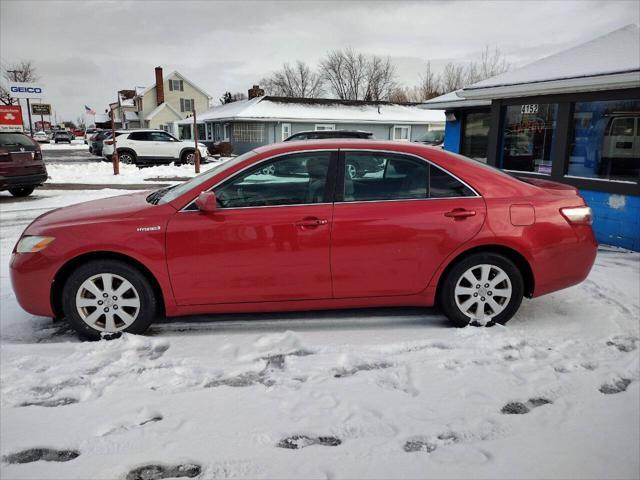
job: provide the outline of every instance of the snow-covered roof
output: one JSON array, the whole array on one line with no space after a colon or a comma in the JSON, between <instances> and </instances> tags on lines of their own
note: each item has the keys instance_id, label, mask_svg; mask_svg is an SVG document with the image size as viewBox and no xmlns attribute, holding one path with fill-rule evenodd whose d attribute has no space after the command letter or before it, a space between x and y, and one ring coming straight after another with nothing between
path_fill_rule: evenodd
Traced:
<instances>
[{"instance_id":1,"label":"snow-covered roof","mask_svg":"<svg viewBox=\"0 0 640 480\"><path fill-rule=\"evenodd\" d=\"M110 117L106 114L96 113L95 117L94 118L94 123L101 123L110 122Z\"/></svg>"},{"instance_id":2,"label":"snow-covered roof","mask_svg":"<svg viewBox=\"0 0 640 480\"><path fill-rule=\"evenodd\" d=\"M640 87L640 31L637 25L629 25L576 46L536 61L520 68L484 80L464 88L459 94L466 98L499 98L517 96L607 89Z\"/></svg>"},{"instance_id":3,"label":"snow-covered roof","mask_svg":"<svg viewBox=\"0 0 640 480\"><path fill-rule=\"evenodd\" d=\"M282 97L263 96L247 100L237 101L220 106L198 115L197 119L199 123L206 121L254 121L258 120L267 121L282 121L342 123L357 123L412 124L445 123L444 111L427 110L411 105L403 105L380 102L379 103L335 100L331 99L301 99ZM186 123L193 120L184 120L177 123Z\"/></svg>"},{"instance_id":4,"label":"snow-covered roof","mask_svg":"<svg viewBox=\"0 0 640 480\"><path fill-rule=\"evenodd\" d=\"M465 99L458 94L462 91L460 89L431 99L424 102L419 108L432 109L442 109L479 106L488 106L491 104L491 100L487 99Z\"/></svg>"},{"instance_id":5,"label":"snow-covered roof","mask_svg":"<svg viewBox=\"0 0 640 480\"><path fill-rule=\"evenodd\" d=\"M159 105L153 110L145 117L145 120L150 120L154 117L161 111L166 108L167 108L176 115L177 118L180 119L182 118L182 115L175 110L172 106L165 102L163 102L163 103Z\"/></svg>"},{"instance_id":6,"label":"snow-covered roof","mask_svg":"<svg viewBox=\"0 0 640 480\"><path fill-rule=\"evenodd\" d=\"M138 121L139 119L137 112L131 111L124 111L124 115L126 120L131 121Z\"/></svg>"},{"instance_id":7,"label":"snow-covered roof","mask_svg":"<svg viewBox=\"0 0 640 480\"><path fill-rule=\"evenodd\" d=\"M128 96L125 92L124 94L121 90L118 94L119 101L119 105L123 107L133 107L134 105L134 101L133 96ZM126 91L129 92L131 91Z\"/></svg>"}]
</instances>

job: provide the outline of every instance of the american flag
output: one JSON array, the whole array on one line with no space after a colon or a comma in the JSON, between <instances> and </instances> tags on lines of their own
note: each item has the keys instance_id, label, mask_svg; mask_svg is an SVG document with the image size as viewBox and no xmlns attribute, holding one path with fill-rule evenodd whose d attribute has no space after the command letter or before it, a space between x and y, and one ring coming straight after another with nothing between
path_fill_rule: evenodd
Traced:
<instances>
[{"instance_id":1,"label":"american flag","mask_svg":"<svg viewBox=\"0 0 640 480\"><path fill-rule=\"evenodd\" d=\"M86 114L91 115L96 115L96 112L92 109L89 106L85 105L85 110Z\"/></svg>"}]
</instances>

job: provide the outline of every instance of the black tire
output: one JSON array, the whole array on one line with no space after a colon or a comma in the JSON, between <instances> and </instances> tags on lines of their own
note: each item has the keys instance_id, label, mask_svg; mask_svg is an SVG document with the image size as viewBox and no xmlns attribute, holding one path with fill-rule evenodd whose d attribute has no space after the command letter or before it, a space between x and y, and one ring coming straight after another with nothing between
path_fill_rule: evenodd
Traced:
<instances>
[{"instance_id":1,"label":"black tire","mask_svg":"<svg viewBox=\"0 0 640 480\"><path fill-rule=\"evenodd\" d=\"M36 186L28 186L26 187L22 187L10 188L8 189L11 194L15 197L25 197L29 195L34 191L35 187Z\"/></svg>"},{"instance_id":2,"label":"black tire","mask_svg":"<svg viewBox=\"0 0 640 480\"><path fill-rule=\"evenodd\" d=\"M193 150L185 150L181 155L179 162L177 163L178 165L187 164L194 164L195 162L195 151ZM193 155L192 159L190 161L188 158L189 155Z\"/></svg>"},{"instance_id":3,"label":"black tire","mask_svg":"<svg viewBox=\"0 0 640 480\"><path fill-rule=\"evenodd\" d=\"M76 307L76 295L84 281L92 277L104 273L115 274L130 282L137 292L140 302L140 308L134 321L126 328L110 334L106 333L107 337L116 336L122 332L138 334L144 333L156 317L159 310L158 299L148 279L136 268L125 262L117 260L106 259L90 261L78 267L67 279L62 290L62 304L64 316L70 324L82 338L90 340L100 340L105 331L93 328L82 319Z\"/></svg>"},{"instance_id":4,"label":"black tire","mask_svg":"<svg viewBox=\"0 0 640 480\"><path fill-rule=\"evenodd\" d=\"M455 289L458 281L464 273L475 266L486 264L495 266L503 270L509 278L512 290L511 296L505 308L485 325L490 326L497 323L504 325L515 315L521 304L524 293L524 284L522 274L513 262L500 254L486 252L473 254L457 262L446 274L441 284L438 301L439 305L443 312L456 327L464 327L470 324L471 318L463 313L457 305L455 297Z\"/></svg>"},{"instance_id":5,"label":"black tire","mask_svg":"<svg viewBox=\"0 0 640 480\"><path fill-rule=\"evenodd\" d=\"M129 150L125 150L121 151L118 151L118 153L119 161L124 164L133 164L133 165L137 164L137 158L134 152L133 152Z\"/></svg>"}]
</instances>

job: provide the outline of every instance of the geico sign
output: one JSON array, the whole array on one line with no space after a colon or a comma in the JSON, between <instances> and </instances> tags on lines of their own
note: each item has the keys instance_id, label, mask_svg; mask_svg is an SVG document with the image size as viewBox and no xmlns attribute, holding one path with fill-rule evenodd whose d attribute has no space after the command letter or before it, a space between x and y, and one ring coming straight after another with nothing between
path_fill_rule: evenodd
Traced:
<instances>
[{"instance_id":1,"label":"geico sign","mask_svg":"<svg viewBox=\"0 0 640 480\"><path fill-rule=\"evenodd\" d=\"M22 87L12 86L11 88L11 92L16 93L31 93L35 94L42 93L42 89L38 87Z\"/></svg>"}]
</instances>

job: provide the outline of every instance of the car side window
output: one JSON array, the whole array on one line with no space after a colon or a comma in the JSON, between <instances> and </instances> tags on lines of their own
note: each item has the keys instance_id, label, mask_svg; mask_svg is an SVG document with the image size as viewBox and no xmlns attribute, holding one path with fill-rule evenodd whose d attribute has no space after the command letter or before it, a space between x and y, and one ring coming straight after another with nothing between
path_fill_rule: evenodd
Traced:
<instances>
[{"instance_id":1,"label":"car side window","mask_svg":"<svg viewBox=\"0 0 640 480\"><path fill-rule=\"evenodd\" d=\"M429 164L425 161L397 154L379 152L345 152L343 201L370 201L412 199L426 199L428 194L428 184Z\"/></svg>"},{"instance_id":2,"label":"car side window","mask_svg":"<svg viewBox=\"0 0 640 480\"><path fill-rule=\"evenodd\" d=\"M432 164L431 163L429 173L429 198L443 198L458 197L475 196L475 194L472 190L450 174Z\"/></svg>"},{"instance_id":3,"label":"car side window","mask_svg":"<svg viewBox=\"0 0 640 480\"><path fill-rule=\"evenodd\" d=\"M148 132L133 132L129 134L128 139L134 141L149 141L151 140Z\"/></svg>"},{"instance_id":4,"label":"car side window","mask_svg":"<svg viewBox=\"0 0 640 480\"><path fill-rule=\"evenodd\" d=\"M331 152L305 152L281 156L271 161L260 164L246 172L241 173L228 182L215 189L216 197L221 208L232 208L266 206L308 204L321 203L327 201L330 194L327 189Z\"/></svg>"},{"instance_id":5,"label":"car side window","mask_svg":"<svg viewBox=\"0 0 640 480\"><path fill-rule=\"evenodd\" d=\"M174 141L173 137L163 132L151 132L151 137L152 141L165 142L170 142Z\"/></svg>"}]
</instances>

